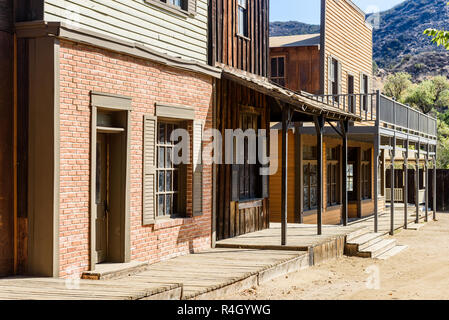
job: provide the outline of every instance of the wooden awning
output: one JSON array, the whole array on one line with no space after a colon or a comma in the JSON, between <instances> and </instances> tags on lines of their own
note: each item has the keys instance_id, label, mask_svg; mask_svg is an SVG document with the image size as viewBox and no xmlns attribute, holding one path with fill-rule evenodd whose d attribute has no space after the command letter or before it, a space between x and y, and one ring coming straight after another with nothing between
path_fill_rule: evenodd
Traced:
<instances>
[{"instance_id":1,"label":"wooden awning","mask_svg":"<svg viewBox=\"0 0 449 320\"><path fill-rule=\"evenodd\" d=\"M218 66L222 71L222 78L230 80L273 98L290 106L294 111L314 116L323 115L329 120L333 120L337 121L341 120L362 121L361 117L355 114L347 112L328 104L318 101L303 93L299 93L285 88L271 82L266 78L262 77L237 69L225 65L219 64Z\"/></svg>"}]
</instances>

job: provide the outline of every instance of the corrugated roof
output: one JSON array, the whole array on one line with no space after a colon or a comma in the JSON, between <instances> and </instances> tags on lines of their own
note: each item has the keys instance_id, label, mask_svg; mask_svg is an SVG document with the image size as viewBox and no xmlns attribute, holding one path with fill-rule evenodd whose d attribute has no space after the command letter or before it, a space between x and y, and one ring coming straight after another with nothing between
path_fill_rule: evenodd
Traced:
<instances>
[{"instance_id":1,"label":"corrugated roof","mask_svg":"<svg viewBox=\"0 0 449 320\"><path fill-rule=\"evenodd\" d=\"M281 36L279 37L270 37L270 48L279 47L290 47L313 46L320 46L320 34L306 34L304 35Z\"/></svg>"}]
</instances>

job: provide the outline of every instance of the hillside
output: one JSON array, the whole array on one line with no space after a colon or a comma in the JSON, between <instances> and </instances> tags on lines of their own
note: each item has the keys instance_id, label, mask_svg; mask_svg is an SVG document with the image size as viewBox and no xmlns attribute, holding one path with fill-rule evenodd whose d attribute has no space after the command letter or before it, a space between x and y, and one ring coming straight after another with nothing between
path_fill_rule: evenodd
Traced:
<instances>
[{"instance_id":1,"label":"hillside","mask_svg":"<svg viewBox=\"0 0 449 320\"><path fill-rule=\"evenodd\" d=\"M270 22L270 36L283 36L303 34L312 34L320 32L320 25L311 25L303 23L296 21L290 21L286 22Z\"/></svg>"},{"instance_id":2,"label":"hillside","mask_svg":"<svg viewBox=\"0 0 449 320\"><path fill-rule=\"evenodd\" d=\"M374 59L381 68L385 69L387 73L401 71L406 71L411 73L414 79L420 79L428 75L441 74L449 76L449 53L430 42L430 38L422 34L424 30L431 27L442 29L449 29L449 6L446 6L447 0L407 0L391 9L380 13L379 25L375 25L373 38L374 44ZM270 30L272 36L301 34L310 32L301 32L297 30L319 30L320 27L291 21L282 23L278 22L273 23ZM367 16L368 20L375 20L372 16Z\"/></svg>"}]
</instances>

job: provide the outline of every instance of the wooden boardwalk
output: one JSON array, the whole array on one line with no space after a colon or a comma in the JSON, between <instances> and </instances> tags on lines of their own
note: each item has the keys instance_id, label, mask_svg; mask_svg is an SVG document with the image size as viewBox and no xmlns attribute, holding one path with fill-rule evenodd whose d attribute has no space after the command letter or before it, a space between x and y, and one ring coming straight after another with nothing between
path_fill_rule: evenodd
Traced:
<instances>
[{"instance_id":1,"label":"wooden boardwalk","mask_svg":"<svg viewBox=\"0 0 449 320\"><path fill-rule=\"evenodd\" d=\"M344 250L344 244L347 237L354 237L368 228L372 230L374 225L374 217L369 217L364 219L352 222L347 227L339 226L323 226L323 236L316 235L317 229L316 225L289 224L287 232L287 246L280 246L281 233L280 224L271 224L270 229L243 235L235 238L218 241L216 249L210 249L202 252L179 257L147 266L136 264L144 271L128 276L126 272L118 273L122 278L114 280L68 280L48 278L31 278L21 277L0 279L0 300L10 299L41 300L126 300L153 299L214 299L225 293L252 287L272 279L342 255ZM387 212L379 216L379 230L386 233L390 230L390 216ZM403 208L397 208L395 215L395 228L403 228ZM410 208L409 220L411 224L415 221L414 208ZM424 216L421 211L421 221Z\"/></svg>"},{"instance_id":2,"label":"wooden boardwalk","mask_svg":"<svg viewBox=\"0 0 449 320\"><path fill-rule=\"evenodd\" d=\"M303 252L249 250L229 249L211 249L203 252L179 257L149 266L146 271L130 276L115 280L68 280L48 278L28 278L24 277L0 279L0 300L123 300L168 299L211 299L230 291L238 290L252 287L278 276L303 269L309 266L308 254Z\"/></svg>"},{"instance_id":3,"label":"wooden boardwalk","mask_svg":"<svg viewBox=\"0 0 449 320\"><path fill-rule=\"evenodd\" d=\"M102 281L80 280L69 280L50 278L41 278L15 277L11 278L0 279L0 300L132 300L153 298L168 299L179 296L182 290L181 285L173 282L163 282L156 279L150 283L128 280Z\"/></svg>"}]
</instances>

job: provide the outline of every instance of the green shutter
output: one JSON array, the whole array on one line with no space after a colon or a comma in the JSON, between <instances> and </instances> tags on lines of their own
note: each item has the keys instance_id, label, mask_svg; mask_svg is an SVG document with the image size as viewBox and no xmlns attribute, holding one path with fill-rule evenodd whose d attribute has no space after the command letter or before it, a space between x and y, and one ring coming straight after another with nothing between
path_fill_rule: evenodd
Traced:
<instances>
[{"instance_id":1,"label":"green shutter","mask_svg":"<svg viewBox=\"0 0 449 320\"><path fill-rule=\"evenodd\" d=\"M193 216L201 216L203 213L203 206L202 199L203 193L202 194L203 187L202 152L203 123L200 121L194 121L193 124Z\"/></svg>"},{"instance_id":2,"label":"green shutter","mask_svg":"<svg viewBox=\"0 0 449 320\"><path fill-rule=\"evenodd\" d=\"M156 150L157 128L157 118L153 116L144 116L144 138L143 161L143 225L155 224L156 212L156 171L157 161Z\"/></svg>"}]
</instances>

